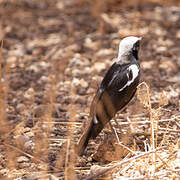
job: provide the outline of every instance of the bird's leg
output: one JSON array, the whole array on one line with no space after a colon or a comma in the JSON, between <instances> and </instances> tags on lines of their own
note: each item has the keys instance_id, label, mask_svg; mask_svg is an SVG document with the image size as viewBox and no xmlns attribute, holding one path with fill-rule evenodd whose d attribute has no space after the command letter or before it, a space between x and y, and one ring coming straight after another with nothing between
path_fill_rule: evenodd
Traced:
<instances>
[{"instance_id":1,"label":"bird's leg","mask_svg":"<svg viewBox=\"0 0 180 180\"><path fill-rule=\"evenodd\" d=\"M114 120L120 132L121 133L122 133L121 128L117 120L115 118Z\"/></svg>"},{"instance_id":2,"label":"bird's leg","mask_svg":"<svg viewBox=\"0 0 180 180\"><path fill-rule=\"evenodd\" d=\"M117 140L120 145L120 140L115 128L114 127L111 123L111 121L109 121L109 125L110 125L112 131L117 139ZM116 121L116 123L117 123L117 122Z\"/></svg>"},{"instance_id":3,"label":"bird's leg","mask_svg":"<svg viewBox=\"0 0 180 180\"><path fill-rule=\"evenodd\" d=\"M130 133L133 134L136 132L131 122L132 122L128 116L127 118L126 118L129 123L129 125Z\"/></svg>"},{"instance_id":4,"label":"bird's leg","mask_svg":"<svg viewBox=\"0 0 180 180\"><path fill-rule=\"evenodd\" d=\"M113 133L115 134L115 136L117 139L119 145L126 149L133 154L137 154L136 153L126 146L121 143L118 135L115 128L114 127L111 123L111 122L110 120L109 124ZM116 121L116 123L117 123L117 122Z\"/></svg>"}]
</instances>

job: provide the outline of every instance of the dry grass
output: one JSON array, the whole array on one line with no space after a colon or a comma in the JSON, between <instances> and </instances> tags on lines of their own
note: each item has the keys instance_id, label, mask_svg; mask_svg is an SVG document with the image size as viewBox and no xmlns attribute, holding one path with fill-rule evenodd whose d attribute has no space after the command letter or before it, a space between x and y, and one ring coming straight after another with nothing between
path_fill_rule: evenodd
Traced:
<instances>
[{"instance_id":1,"label":"dry grass","mask_svg":"<svg viewBox=\"0 0 180 180\"><path fill-rule=\"evenodd\" d=\"M5 149L6 166L8 169L7 176L14 178L20 175L13 171L19 166L14 160L23 155L24 156L28 157L31 162L39 166L39 171L35 176L35 178L42 179L50 177L58 174L64 171L64 177L66 180L71 179L76 179L75 170L80 173L83 172L74 166L77 160L74 151L74 132L77 127L80 128L81 123L76 122L77 118L76 114L77 110L73 97L75 97L75 93L72 85L70 92L71 102L69 106L69 122L57 122L60 124L66 125L68 129L64 143L65 148L60 151L57 157L55 166L48 162L48 158L51 146L53 145L51 142L51 132L55 124L57 124L52 117L52 115L56 107L55 100L56 95L55 80L54 76L50 76L50 87L46 94L49 99L48 107L42 116L41 116L33 129L34 135L34 144L33 153L28 153L23 149L24 144L20 141L13 142L13 141L7 137L13 132L17 134L22 132L25 125L24 122L21 123L12 128L8 127L9 132L2 130L5 128L1 126L1 131L7 133L3 142ZM131 125L138 123L150 123L151 131L151 144L145 144L145 152L140 153L136 150L132 151L137 155L125 159L119 162L113 162L105 167L98 167L93 170L93 175L89 175L84 179L90 179L98 177L108 173L108 176L113 176L120 177L121 172L125 172L130 171L129 174L131 174L131 171L135 172L139 174L134 177L136 179L153 178L169 176L170 178L179 177L179 171L173 163L177 161L178 151L178 144L172 144L167 138L168 134L174 131L169 127L170 123L176 119L179 119L179 115L175 115L172 119L160 120L161 110L164 106L168 104L167 97L163 91L160 97L158 108L154 110L152 107L150 90L147 84L144 82L139 85L137 95L139 100L149 112L149 121L125 122L120 124L127 124ZM159 127L159 122L163 121L167 121L167 127L164 129ZM160 130L163 130L163 137L160 143L158 143L158 135ZM22 174L24 173L33 179L31 172L23 171ZM32 92L30 100L33 105L34 95ZM5 123L5 119L1 118L1 123ZM142 116L137 115L136 118L142 119ZM175 134L180 132L174 130ZM32 117L35 121L38 118ZM144 165L146 168L141 169ZM5 112L1 113L5 115ZM2 53L2 46L1 51Z\"/></svg>"},{"instance_id":2,"label":"dry grass","mask_svg":"<svg viewBox=\"0 0 180 180\"><path fill-rule=\"evenodd\" d=\"M105 37L111 38L109 34L98 39L99 35L96 36L96 32L82 37L83 41L82 48L77 48L79 41L74 43L66 42L68 44L65 48L60 42L55 46L47 45L48 52L43 59L43 63L51 63L52 69L42 69L47 72L49 76L44 78L48 84L43 92L44 97L43 102L40 106L37 101L37 94L40 90L36 86L37 82L33 82L29 89L24 91L25 97L23 96L15 103L14 96L10 93L15 93L17 97L19 96L18 91L12 92L11 83L11 75L17 73L12 67L14 64L3 59L3 43L1 43L0 54L0 77L2 81L0 83L0 133L1 137L0 144L0 178L5 179L40 179L44 180L53 179L80 179L81 176L85 179L99 178L100 176L105 179L122 178L126 177L130 179L175 179L180 177L180 157L179 153L180 145L180 113L173 113L169 118L162 113L171 111L168 106L168 93L162 90L161 91L155 106L153 100L154 96L152 91L146 83L139 84L137 95L140 102L149 114L147 115L140 109L140 113L136 113L129 117L130 121L124 121L124 117L118 119L121 126L131 126L135 129L141 125L144 129L146 124L150 127L150 131L134 132L134 136L140 137L142 136L148 137L142 143L144 148L138 148L135 140L133 147L123 145L128 151L128 155L122 160L99 166L92 166L95 164L101 164L92 162L89 154L81 158L75 156L74 149L74 144L80 135L80 130L82 126L82 122L88 118L89 103L95 89L92 90L86 94L77 98L77 90L82 89L73 85L74 76L66 71L70 66L74 66L74 61L69 62L76 56L86 64L87 59L91 59L91 63L79 68L79 71L88 71L89 66L93 66L99 57L92 49L95 48L95 52L104 46L96 47L96 37L99 41L103 41ZM160 5L178 4L178 1L175 2L150 0L146 1L128 1L128 3L124 3L120 0L86 1L79 0L80 5L85 2L90 4L92 15L98 19L99 23L99 31L105 34L110 31L104 29L104 19L110 22L106 15L110 9L113 13L122 8L134 6L145 2L156 3ZM90 144L88 153L94 153L95 147L90 148L97 145L102 140L98 140ZM92 80L92 74L97 78L102 77L103 69L101 72L93 71L88 73ZM25 71L29 62L22 67L21 60L18 60L19 71ZM64 94L68 97L62 104L56 101L59 97L63 99ZM71 27L74 21L71 19L72 22L68 24L70 31L74 31ZM61 86L67 86L61 94L59 93ZM86 47L84 41L92 43L92 46ZM87 74L83 75L85 81L89 81ZM91 89L92 85L88 82L87 89ZM37 51L34 56L41 57L42 51L39 56ZM40 39L40 46L44 43L43 39ZM116 34L118 38L111 40L115 42L120 37ZM76 66L73 70L77 74ZM51 18L50 25L54 24ZM14 103L15 108L9 104ZM62 116L65 110L66 116ZM39 21L44 25L42 19ZM150 134L150 141L147 140ZM19 5L21 5L21 1L18 1ZM107 44L103 47L107 49ZM82 66L80 62L77 66ZM76 101L80 101L80 106ZM82 50L82 56L79 55ZM13 115L14 110L17 113ZM80 120L83 116L84 120ZM68 38L63 41L68 41ZM33 63L36 63L33 58ZM63 23L58 26L61 27ZM84 55L87 50L88 53ZM92 42L90 41L92 36Z\"/></svg>"},{"instance_id":3,"label":"dry grass","mask_svg":"<svg viewBox=\"0 0 180 180\"><path fill-rule=\"evenodd\" d=\"M172 131L167 127L171 121L167 120L168 123L163 136L162 141L158 144L159 124L159 119L161 112L160 112L162 107L168 104L167 98L162 91L159 101L159 107L156 109L152 109L151 98L149 87L144 81L138 87L137 96L141 103L148 109L149 113L149 122L151 125L151 143L149 144L144 143L146 152L133 151L137 154L132 157L126 158L119 162L114 162L104 167L96 166L91 169L93 174L86 177L85 179L88 180L102 176L106 174L105 178L111 179L112 177L117 178L127 177L133 179L161 179L167 176L171 179L180 177L180 169L175 169L180 165L175 163L179 163L179 159L177 158L179 151L179 144L171 144L168 139L166 139L167 135ZM124 172L129 171L127 174ZM138 121L134 123L139 123Z\"/></svg>"}]
</instances>

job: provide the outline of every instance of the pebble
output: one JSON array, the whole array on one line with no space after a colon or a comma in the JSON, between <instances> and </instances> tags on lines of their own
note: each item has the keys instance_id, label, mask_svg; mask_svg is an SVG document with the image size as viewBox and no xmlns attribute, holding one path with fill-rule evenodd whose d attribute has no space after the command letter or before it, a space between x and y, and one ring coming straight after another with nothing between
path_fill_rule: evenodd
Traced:
<instances>
[{"instance_id":1,"label":"pebble","mask_svg":"<svg viewBox=\"0 0 180 180\"><path fill-rule=\"evenodd\" d=\"M59 178L58 178L53 175L49 175L49 179L47 180L59 180Z\"/></svg>"},{"instance_id":2,"label":"pebble","mask_svg":"<svg viewBox=\"0 0 180 180\"><path fill-rule=\"evenodd\" d=\"M30 151L31 150L34 148L34 143L31 141L27 141L24 145L25 149Z\"/></svg>"},{"instance_id":3,"label":"pebble","mask_svg":"<svg viewBox=\"0 0 180 180\"><path fill-rule=\"evenodd\" d=\"M12 56L8 58L7 61L7 62L10 67L10 68L14 68L16 66L17 58L18 57Z\"/></svg>"},{"instance_id":4,"label":"pebble","mask_svg":"<svg viewBox=\"0 0 180 180\"><path fill-rule=\"evenodd\" d=\"M26 136L27 136L31 138L32 137L34 137L34 132L31 131L26 133L25 132Z\"/></svg>"},{"instance_id":5,"label":"pebble","mask_svg":"<svg viewBox=\"0 0 180 180\"><path fill-rule=\"evenodd\" d=\"M24 96L26 99L31 100L33 98L34 94L34 89L33 88L29 88L25 93Z\"/></svg>"},{"instance_id":6,"label":"pebble","mask_svg":"<svg viewBox=\"0 0 180 180\"><path fill-rule=\"evenodd\" d=\"M71 71L71 75L75 76L73 77L79 77L77 76L83 75L84 72L78 69L74 69Z\"/></svg>"},{"instance_id":7,"label":"pebble","mask_svg":"<svg viewBox=\"0 0 180 180\"><path fill-rule=\"evenodd\" d=\"M98 51L96 55L99 56L104 56L113 54L113 50L111 49L102 49Z\"/></svg>"},{"instance_id":8,"label":"pebble","mask_svg":"<svg viewBox=\"0 0 180 180\"><path fill-rule=\"evenodd\" d=\"M96 62L93 67L97 72L101 72L102 70L106 69L106 67L105 63L100 62Z\"/></svg>"},{"instance_id":9,"label":"pebble","mask_svg":"<svg viewBox=\"0 0 180 180\"><path fill-rule=\"evenodd\" d=\"M84 46L86 47L93 50L97 50L98 49L99 43L94 41L92 41L92 39L88 37L85 39Z\"/></svg>"},{"instance_id":10,"label":"pebble","mask_svg":"<svg viewBox=\"0 0 180 180\"><path fill-rule=\"evenodd\" d=\"M76 54L75 57L70 60L68 67L72 68L73 67L78 66L82 66L83 65L83 61L80 59L80 55L78 54Z\"/></svg>"},{"instance_id":11,"label":"pebble","mask_svg":"<svg viewBox=\"0 0 180 180\"><path fill-rule=\"evenodd\" d=\"M30 132L31 130L31 128L27 127L24 129L24 133Z\"/></svg>"},{"instance_id":12,"label":"pebble","mask_svg":"<svg viewBox=\"0 0 180 180\"><path fill-rule=\"evenodd\" d=\"M79 87L79 86L83 88L87 88L88 86L88 82L83 79L81 79L79 80L78 78L74 78L72 82L75 87Z\"/></svg>"},{"instance_id":13,"label":"pebble","mask_svg":"<svg viewBox=\"0 0 180 180\"><path fill-rule=\"evenodd\" d=\"M17 105L16 108L19 113L23 112L26 108L27 107L23 104L21 103Z\"/></svg>"},{"instance_id":14,"label":"pebble","mask_svg":"<svg viewBox=\"0 0 180 180\"><path fill-rule=\"evenodd\" d=\"M8 174L9 170L5 168L3 169L1 169L0 172L1 175L6 176Z\"/></svg>"},{"instance_id":15,"label":"pebble","mask_svg":"<svg viewBox=\"0 0 180 180\"><path fill-rule=\"evenodd\" d=\"M30 140L31 139L27 136L19 135L18 135L14 136L14 137L16 141L19 145L24 146L24 144Z\"/></svg>"},{"instance_id":16,"label":"pebble","mask_svg":"<svg viewBox=\"0 0 180 180\"><path fill-rule=\"evenodd\" d=\"M145 61L141 63L142 70L143 69L151 69L153 67L154 63L154 61Z\"/></svg>"},{"instance_id":17,"label":"pebble","mask_svg":"<svg viewBox=\"0 0 180 180\"><path fill-rule=\"evenodd\" d=\"M19 164L18 163L18 168L22 169L30 167L30 162L23 162Z\"/></svg>"},{"instance_id":18,"label":"pebble","mask_svg":"<svg viewBox=\"0 0 180 180\"><path fill-rule=\"evenodd\" d=\"M176 37L180 39L180 30L178 30L176 34Z\"/></svg>"},{"instance_id":19,"label":"pebble","mask_svg":"<svg viewBox=\"0 0 180 180\"><path fill-rule=\"evenodd\" d=\"M84 88L87 88L88 86L88 82L83 79L80 79L80 86Z\"/></svg>"},{"instance_id":20,"label":"pebble","mask_svg":"<svg viewBox=\"0 0 180 180\"><path fill-rule=\"evenodd\" d=\"M50 78L46 76L42 76L39 80L38 82L41 83L45 83L50 82Z\"/></svg>"},{"instance_id":21,"label":"pebble","mask_svg":"<svg viewBox=\"0 0 180 180\"><path fill-rule=\"evenodd\" d=\"M42 48L35 48L32 52L32 53L34 56L38 56L42 54L43 52Z\"/></svg>"},{"instance_id":22,"label":"pebble","mask_svg":"<svg viewBox=\"0 0 180 180\"><path fill-rule=\"evenodd\" d=\"M33 111L34 111L35 118L36 117L40 117L44 115L47 109L47 106L45 105L38 105L40 106L35 106Z\"/></svg>"},{"instance_id":23,"label":"pebble","mask_svg":"<svg viewBox=\"0 0 180 180\"><path fill-rule=\"evenodd\" d=\"M92 174L95 174L101 171L107 167L103 167L98 165L94 165L92 166L91 166L90 170Z\"/></svg>"},{"instance_id":24,"label":"pebble","mask_svg":"<svg viewBox=\"0 0 180 180\"><path fill-rule=\"evenodd\" d=\"M21 156L17 158L17 162L19 163L26 162L30 161L28 160L30 159L25 156Z\"/></svg>"}]
</instances>

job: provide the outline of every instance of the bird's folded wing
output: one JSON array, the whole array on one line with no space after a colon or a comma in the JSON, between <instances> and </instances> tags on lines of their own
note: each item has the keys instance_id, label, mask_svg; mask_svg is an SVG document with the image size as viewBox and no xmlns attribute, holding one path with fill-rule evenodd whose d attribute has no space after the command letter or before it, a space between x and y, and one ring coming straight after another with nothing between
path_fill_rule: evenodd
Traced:
<instances>
[{"instance_id":1,"label":"bird's folded wing","mask_svg":"<svg viewBox=\"0 0 180 180\"><path fill-rule=\"evenodd\" d=\"M109 70L105 76L98 90L98 93L96 94L100 94L99 96L100 98L106 89L107 91L113 89L111 90L116 91L123 88L128 83L130 75L129 66L130 65L120 65L116 63L114 63Z\"/></svg>"},{"instance_id":2,"label":"bird's folded wing","mask_svg":"<svg viewBox=\"0 0 180 180\"><path fill-rule=\"evenodd\" d=\"M120 90L118 89L122 89L128 82L130 76L129 75L128 65L123 66L118 64L115 62L110 68L106 74L99 88L98 89L96 94L91 105L91 113L89 113L93 116L95 115L94 113L96 109L96 106L101 99L105 92L106 91L111 90L109 91L113 90L114 92Z\"/></svg>"}]
</instances>

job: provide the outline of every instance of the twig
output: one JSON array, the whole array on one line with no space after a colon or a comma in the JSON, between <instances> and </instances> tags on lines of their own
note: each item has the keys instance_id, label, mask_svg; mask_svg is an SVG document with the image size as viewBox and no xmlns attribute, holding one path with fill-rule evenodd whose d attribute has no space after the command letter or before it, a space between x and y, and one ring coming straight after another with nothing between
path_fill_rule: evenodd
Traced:
<instances>
[{"instance_id":1,"label":"twig","mask_svg":"<svg viewBox=\"0 0 180 180\"><path fill-rule=\"evenodd\" d=\"M113 169L117 167L121 166L126 163L142 157L150 154L160 150L163 149L162 146L161 148L157 148L157 149L146 152L135 156L126 160L120 161L122 162L117 163L114 165L106 168L99 172L95 174L90 175L83 179L86 180L90 180L94 178L96 178L103 175L104 174Z\"/></svg>"},{"instance_id":2,"label":"twig","mask_svg":"<svg viewBox=\"0 0 180 180\"><path fill-rule=\"evenodd\" d=\"M113 133L114 133L119 145L131 152L131 153L136 155L136 153L129 148L124 145L121 143L118 135L115 128L114 127L111 123L111 122L110 120L109 124Z\"/></svg>"},{"instance_id":3,"label":"twig","mask_svg":"<svg viewBox=\"0 0 180 180\"><path fill-rule=\"evenodd\" d=\"M68 180L68 176L69 178L68 173L68 169L69 165L68 167L69 160L69 156L70 146L70 139L68 139L67 142L67 149L66 153L65 166L65 180Z\"/></svg>"},{"instance_id":4,"label":"twig","mask_svg":"<svg viewBox=\"0 0 180 180\"><path fill-rule=\"evenodd\" d=\"M2 124L3 119L3 115L2 100L2 80L1 82L2 76L2 55L3 41L1 41L0 52L0 123Z\"/></svg>"},{"instance_id":5,"label":"twig","mask_svg":"<svg viewBox=\"0 0 180 180\"><path fill-rule=\"evenodd\" d=\"M34 159L39 162L42 163L48 164L42 160L39 159L23 151L16 147L6 143L3 143L4 145L9 147L17 151L18 152L19 152L30 158ZM59 169L55 168L55 167L50 165L50 167L51 167L56 170L59 171Z\"/></svg>"},{"instance_id":6,"label":"twig","mask_svg":"<svg viewBox=\"0 0 180 180\"><path fill-rule=\"evenodd\" d=\"M136 132L132 124L132 122L129 117L127 117L127 121L128 121L130 125L129 125L131 133L134 132L132 133Z\"/></svg>"},{"instance_id":7,"label":"twig","mask_svg":"<svg viewBox=\"0 0 180 180\"><path fill-rule=\"evenodd\" d=\"M180 133L180 130L176 130L167 128L159 128L159 130L167 131L172 132ZM166 131L166 133L167 133L167 132Z\"/></svg>"},{"instance_id":8,"label":"twig","mask_svg":"<svg viewBox=\"0 0 180 180\"><path fill-rule=\"evenodd\" d=\"M153 175L143 175L136 177L133 178L133 177L129 179L133 180L146 179L152 179L153 177L153 179L158 176L167 176L167 175L173 171L170 170L168 171L162 172L158 172ZM161 177L161 178L162 178L163 177Z\"/></svg>"}]
</instances>

